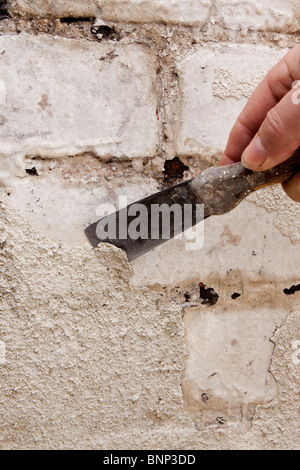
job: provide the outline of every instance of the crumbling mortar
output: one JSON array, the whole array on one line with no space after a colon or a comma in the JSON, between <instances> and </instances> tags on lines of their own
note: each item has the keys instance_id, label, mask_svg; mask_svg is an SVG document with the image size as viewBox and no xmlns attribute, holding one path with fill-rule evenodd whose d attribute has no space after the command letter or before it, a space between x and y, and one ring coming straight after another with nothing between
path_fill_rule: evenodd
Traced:
<instances>
[{"instance_id":1,"label":"crumbling mortar","mask_svg":"<svg viewBox=\"0 0 300 470\"><path fill-rule=\"evenodd\" d=\"M294 33L288 34L283 34L268 32L250 32L243 34L239 31L229 31L222 21L214 1L211 6L207 22L201 28L191 25L168 25L162 24L110 23L104 24L116 32L110 37L97 34L97 30L101 22L92 18L75 18L65 22L63 18L39 18L25 19L15 16L0 23L0 34L19 34L23 32L36 35L41 34L48 34L71 39L78 39L90 41L108 41L129 44L136 43L147 47L157 55L157 79L156 86L158 101L157 112L159 139L157 157L161 162L162 166L164 159L172 159L177 155L175 146L177 125L180 117L180 79L177 72L178 63L195 53L200 45L204 44L208 45L216 43L226 44L230 42L241 43L262 43L267 44L271 47L290 47L299 41L299 34Z\"/></svg>"},{"instance_id":2,"label":"crumbling mortar","mask_svg":"<svg viewBox=\"0 0 300 470\"><path fill-rule=\"evenodd\" d=\"M220 278L216 273L212 273L209 279L195 278L189 278L188 281L166 286L153 284L146 286L151 290L165 297L170 301L182 307L184 316L184 309L192 307L199 307L203 305L202 309L222 308L223 312L235 310L239 312L244 308L248 309L250 305L254 309L258 307L269 306L291 310L298 305L298 298L293 296L286 296L285 292L285 286L296 282L290 279L288 281L283 279L273 280L270 286L269 274L265 274L265 279L259 275L259 281L256 279L245 278L240 272L234 270L233 272L229 271L226 277ZM199 295L199 284L203 284L208 288L213 288L219 295L219 300L215 305L203 304ZM269 285L269 290L270 296L265 295L259 298L259 305L257 302L257 295L261 294L262 285L266 285L266 293ZM237 289L240 295L236 297L231 296ZM188 301L185 295L188 294Z\"/></svg>"}]
</instances>

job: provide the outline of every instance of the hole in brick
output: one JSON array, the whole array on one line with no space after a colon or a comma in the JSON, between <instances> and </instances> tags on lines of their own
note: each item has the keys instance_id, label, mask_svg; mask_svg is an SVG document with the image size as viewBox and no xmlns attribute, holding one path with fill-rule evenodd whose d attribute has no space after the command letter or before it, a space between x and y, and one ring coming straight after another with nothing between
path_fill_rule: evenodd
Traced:
<instances>
[{"instance_id":1,"label":"hole in brick","mask_svg":"<svg viewBox=\"0 0 300 470\"><path fill-rule=\"evenodd\" d=\"M95 18L93 17L64 17L60 18L60 20L61 23L70 24L80 22L90 22L95 21Z\"/></svg>"},{"instance_id":2,"label":"hole in brick","mask_svg":"<svg viewBox=\"0 0 300 470\"><path fill-rule=\"evenodd\" d=\"M216 419L217 423L222 425L226 423L226 419L224 417L220 416L219 415Z\"/></svg>"},{"instance_id":3,"label":"hole in brick","mask_svg":"<svg viewBox=\"0 0 300 470\"><path fill-rule=\"evenodd\" d=\"M236 292L232 294L231 297L232 299L236 299L241 296L241 294Z\"/></svg>"},{"instance_id":4,"label":"hole in brick","mask_svg":"<svg viewBox=\"0 0 300 470\"><path fill-rule=\"evenodd\" d=\"M172 160L166 160L164 164L164 169L163 171L165 179L182 179L184 175L184 172L189 170L189 167L184 164L179 158L180 157L176 157Z\"/></svg>"},{"instance_id":5,"label":"hole in brick","mask_svg":"<svg viewBox=\"0 0 300 470\"><path fill-rule=\"evenodd\" d=\"M2 20L6 19L11 18L11 16L8 11L7 8L7 1L5 0L4 1L0 1L0 20Z\"/></svg>"},{"instance_id":6,"label":"hole in brick","mask_svg":"<svg viewBox=\"0 0 300 470\"><path fill-rule=\"evenodd\" d=\"M219 298L219 295L213 290L215 289L208 287L207 289L203 282L201 282L199 283L200 291L200 299L202 299L201 305L215 305L217 302Z\"/></svg>"},{"instance_id":7,"label":"hole in brick","mask_svg":"<svg viewBox=\"0 0 300 470\"><path fill-rule=\"evenodd\" d=\"M92 34L96 35L99 40L108 39L116 40L119 39L118 33L117 33L115 29L110 27L106 25L102 25L98 26L93 26L91 29Z\"/></svg>"},{"instance_id":8,"label":"hole in brick","mask_svg":"<svg viewBox=\"0 0 300 470\"><path fill-rule=\"evenodd\" d=\"M191 298L191 294L188 292L187 291L184 295L185 301L188 302L189 302Z\"/></svg>"},{"instance_id":9,"label":"hole in brick","mask_svg":"<svg viewBox=\"0 0 300 470\"><path fill-rule=\"evenodd\" d=\"M37 173L36 167L32 167L32 168L25 169L26 173L33 176L38 176L38 171Z\"/></svg>"},{"instance_id":10,"label":"hole in brick","mask_svg":"<svg viewBox=\"0 0 300 470\"><path fill-rule=\"evenodd\" d=\"M296 293L294 292L300 291L300 284L296 285L294 285L289 288L289 289L287 288L282 291L287 295L292 295Z\"/></svg>"}]
</instances>

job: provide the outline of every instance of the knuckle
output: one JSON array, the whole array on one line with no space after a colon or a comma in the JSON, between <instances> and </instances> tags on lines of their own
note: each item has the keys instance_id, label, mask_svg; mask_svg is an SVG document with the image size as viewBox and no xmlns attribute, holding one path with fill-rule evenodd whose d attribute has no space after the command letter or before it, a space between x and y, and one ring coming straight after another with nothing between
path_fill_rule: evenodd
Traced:
<instances>
[{"instance_id":1,"label":"knuckle","mask_svg":"<svg viewBox=\"0 0 300 470\"><path fill-rule=\"evenodd\" d=\"M265 127L264 132L265 130L266 135L271 142L275 139L277 139L282 136L282 135L284 128L284 124L282 119L276 107L273 107L267 114L265 121Z\"/></svg>"}]
</instances>

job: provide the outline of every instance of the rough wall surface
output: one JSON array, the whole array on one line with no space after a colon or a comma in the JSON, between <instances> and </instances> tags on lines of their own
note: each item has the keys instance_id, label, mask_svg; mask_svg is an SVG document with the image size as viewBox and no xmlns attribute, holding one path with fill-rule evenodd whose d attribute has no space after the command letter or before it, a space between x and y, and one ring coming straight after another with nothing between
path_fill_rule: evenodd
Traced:
<instances>
[{"instance_id":1,"label":"rough wall surface","mask_svg":"<svg viewBox=\"0 0 300 470\"><path fill-rule=\"evenodd\" d=\"M205 242L196 250L185 235L166 244L129 264L124 253L106 244L92 250L85 237L84 228L99 217L101 204L118 205L120 196L130 202L195 175L219 160L231 127L250 94L268 70L299 40L299 1L155 0L87 0L81 1L9 0L0 3L0 91L1 291L0 324L0 448L12 449L295 449L299 448L299 378L300 356L299 305L299 277L300 209L278 187L258 192L227 215L210 219L196 229Z\"/></svg>"},{"instance_id":2,"label":"rough wall surface","mask_svg":"<svg viewBox=\"0 0 300 470\"><path fill-rule=\"evenodd\" d=\"M1 137L1 148L4 155L26 154L43 156L77 154L88 150L97 154L133 157L143 155L154 156L156 152L157 134L155 75L155 57L150 57L148 51L137 45L119 46L116 51L110 45L78 41L62 38L47 37L39 38L21 34L17 36L1 37L1 47L2 119L3 131ZM136 128L137 121L143 121L143 127ZM24 56L24 48L28 52ZM116 98L111 101L111 95ZM108 57L109 67L106 61Z\"/></svg>"}]
</instances>

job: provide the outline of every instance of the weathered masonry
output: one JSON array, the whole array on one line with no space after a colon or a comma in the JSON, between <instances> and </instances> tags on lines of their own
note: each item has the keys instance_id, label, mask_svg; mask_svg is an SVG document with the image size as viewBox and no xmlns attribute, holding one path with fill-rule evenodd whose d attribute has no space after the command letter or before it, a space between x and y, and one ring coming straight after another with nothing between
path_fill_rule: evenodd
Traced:
<instances>
[{"instance_id":1,"label":"weathered masonry","mask_svg":"<svg viewBox=\"0 0 300 470\"><path fill-rule=\"evenodd\" d=\"M117 205L122 198L130 202L199 174L202 169L218 163L235 119L263 76L290 48L299 43L300 21L298 0L145 0L9 0L0 2L0 186L1 205L0 246L1 261L0 346L0 448L5 449L154 449L299 449L299 369L300 365L299 284L300 208L277 187L255 193L230 214L211 218L197 228L205 240L200 250L189 249L187 237L175 239L129 264L124 252L106 244L93 249L85 238L84 229L97 219L103 204Z\"/></svg>"}]
</instances>

